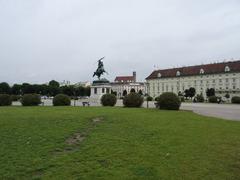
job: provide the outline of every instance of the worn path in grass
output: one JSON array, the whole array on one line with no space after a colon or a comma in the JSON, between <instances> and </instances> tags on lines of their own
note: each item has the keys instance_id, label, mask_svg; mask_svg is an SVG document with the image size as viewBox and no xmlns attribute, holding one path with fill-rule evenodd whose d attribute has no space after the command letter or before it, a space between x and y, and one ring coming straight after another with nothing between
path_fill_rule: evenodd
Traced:
<instances>
[{"instance_id":1,"label":"worn path in grass","mask_svg":"<svg viewBox=\"0 0 240 180\"><path fill-rule=\"evenodd\" d=\"M161 111L154 109L103 108L95 107L86 108L74 107L0 107L0 179L219 179L240 179L240 123L236 122L200 116L191 112Z\"/></svg>"}]
</instances>

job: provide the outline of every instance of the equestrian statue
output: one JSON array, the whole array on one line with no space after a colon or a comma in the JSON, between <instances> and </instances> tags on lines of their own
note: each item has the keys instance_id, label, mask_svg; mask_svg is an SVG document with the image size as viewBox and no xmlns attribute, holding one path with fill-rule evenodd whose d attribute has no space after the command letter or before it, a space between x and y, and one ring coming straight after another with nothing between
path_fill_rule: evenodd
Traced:
<instances>
[{"instance_id":1,"label":"equestrian statue","mask_svg":"<svg viewBox=\"0 0 240 180\"><path fill-rule=\"evenodd\" d=\"M104 66L102 60L106 57L104 57L98 60L98 67L96 71L94 72L93 77L96 76L97 76L100 81L100 77L105 73L107 73L104 68Z\"/></svg>"}]
</instances>

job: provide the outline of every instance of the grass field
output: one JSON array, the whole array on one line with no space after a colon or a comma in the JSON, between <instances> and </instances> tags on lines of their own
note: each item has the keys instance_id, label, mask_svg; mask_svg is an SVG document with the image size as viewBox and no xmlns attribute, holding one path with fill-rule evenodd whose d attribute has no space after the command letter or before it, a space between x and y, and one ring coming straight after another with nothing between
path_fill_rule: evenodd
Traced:
<instances>
[{"instance_id":1,"label":"grass field","mask_svg":"<svg viewBox=\"0 0 240 180\"><path fill-rule=\"evenodd\" d=\"M105 108L53 107L2 107L0 111L0 179L197 179L201 180L212 179L240 179L240 123L212 118L199 116L190 112L164 111L149 109Z\"/></svg>"}]
</instances>

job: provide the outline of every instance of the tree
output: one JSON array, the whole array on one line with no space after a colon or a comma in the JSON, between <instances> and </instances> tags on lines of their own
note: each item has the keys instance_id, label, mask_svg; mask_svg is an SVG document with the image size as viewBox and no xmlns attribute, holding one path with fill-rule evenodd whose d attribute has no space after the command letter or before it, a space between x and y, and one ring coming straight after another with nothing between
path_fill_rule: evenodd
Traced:
<instances>
[{"instance_id":1,"label":"tree","mask_svg":"<svg viewBox=\"0 0 240 180\"><path fill-rule=\"evenodd\" d=\"M85 91L84 95L86 96L90 96L91 94L91 90L89 86L87 86L86 88L85 86Z\"/></svg>"},{"instance_id":2,"label":"tree","mask_svg":"<svg viewBox=\"0 0 240 180\"><path fill-rule=\"evenodd\" d=\"M130 91L130 93L135 93L136 92L134 88L133 87Z\"/></svg>"},{"instance_id":3,"label":"tree","mask_svg":"<svg viewBox=\"0 0 240 180\"><path fill-rule=\"evenodd\" d=\"M82 86L78 86L80 87L76 87L75 90L76 96L84 96L85 94L85 88Z\"/></svg>"},{"instance_id":4,"label":"tree","mask_svg":"<svg viewBox=\"0 0 240 180\"><path fill-rule=\"evenodd\" d=\"M122 95L125 96L127 95L127 90L124 90Z\"/></svg>"},{"instance_id":5,"label":"tree","mask_svg":"<svg viewBox=\"0 0 240 180\"><path fill-rule=\"evenodd\" d=\"M35 93L35 89L34 89L33 85L27 83L23 83L22 86L22 93L24 94L28 94Z\"/></svg>"},{"instance_id":6,"label":"tree","mask_svg":"<svg viewBox=\"0 0 240 180\"><path fill-rule=\"evenodd\" d=\"M186 99L191 96L190 95L189 89L187 89L184 91L184 95Z\"/></svg>"},{"instance_id":7,"label":"tree","mask_svg":"<svg viewBox=\"0 0 240 180\"><path fill-rule=\"evenodd\" d=\"M138 91L138 94L143 95L143 93L141 89Z\"/></svg>"},{"instance_id":8,"label":"tree","mask_svg":"<svg viewBox=\"0 0 240 180\"><path fill-rule=\"evenodd\" d=\"M231 98L230 97L229 93L226 93L225 98L227 99Z\"/></svg>"},{"instance_id":9,"label":"tree","mask_svg":"<svg viewBox=\"0 0 240 180\"><path fill-rule=\"evenodd\" d=\"M21 95L22 87L22 85L18 84L14 84L11 89L11 94L16 95Z\"/></svg>"},{"instance_id":10,"label":"tree","mask_svg":"<svg viewBox=\"0 0 240 180\"><path fill-rule=\"evenodd\" d=\"M190 89L189 87L189 90L188 94L189 92L189 96L192 100L192 97L194 97L196 93L196 92L195 88L191 87Z\"/></svg>"},{"instance_id":11,"label":"tree","mask_svg":"<svg viewBox=\"0 0 240 180\"><path fill-rule=\"evenodd\" d=\"M60 86L59 82L55 81L56 80L52 80L49 82L49 86L56 87L60 87Z\"/></svg>"},{"instance_id":12,"label":"tree","mask_svg":"<svg viewBox=\"0 0 240 180\"><path fill-rule=\"evenodd\" d=\"M0 83L0 94L10 94L10 91L11 89L8 83L4 82Z\"/></svg>"},{"instance_id":13,"label":"tree","mask_svg":"<svg viewBox=\"0 0 240 180\"><path fill-rule=\"evenodd\" d=\"M49 88L49 95L51 96L55 96L60 93L60 88L55 86L51 86L47 87Z\"/></svg>"},{"instance_id":14,"label":"tree","mask_svg":"<svg viewBox=\"0 0 240 180\"><path fill-rule=\"evenodd\" d=\"M40 84L41 92L40 94L44 96L48 96L49 94L49 86L45 84L42 84L41 86Z\"/></svg>"},{"instance_id":15,"label":"tree","mask_svg":"<svg viewBox=\"0 0 240 180\"><path fill-rule=\"evenodd\" d=\"M60 88L62 93L69 96L75 96L76 92L74 86L72 85L68 86L63 86Z\"/></svg>"},{"instance_id":16,"label":"tree","mask_svg":"<svg viewBox=\"0 0 240 180\"><path fill-rule=\"evenodd\" d=\"M207 98L208 97L215 96L215 89L214 88L210 88L209 90L209 87L206 91Z\"/></svg>"}]
</instances>

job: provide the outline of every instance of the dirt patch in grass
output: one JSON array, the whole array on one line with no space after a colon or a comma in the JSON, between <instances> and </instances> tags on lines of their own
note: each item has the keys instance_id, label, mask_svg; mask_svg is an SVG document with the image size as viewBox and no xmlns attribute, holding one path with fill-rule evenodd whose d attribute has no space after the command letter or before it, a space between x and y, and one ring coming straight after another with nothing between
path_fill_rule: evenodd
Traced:
<instances>
[{"instance_id":1,"label":"dirt patch in grass","mask_svg":"<svg viewBox=\"0 0 240 180\"><path fill-rule=\"evenodd\" d=\"M81 144L87 137L96 126L96 125L100 123L103 119L102 117L98 117L91 119L91 122L88 127L81 132L77 132L72 135L66 139L65 143L69 146L65 147L64 152L73 151L77 148L77 145Z\"/></svg>"},{"instance_id":2,"label":"dirt patch in grass","mask_svg":"<svg viewBox=\"0 0 240 180\"><path fill-rule=\"evenodd\" d=\"M92 119L93 124L94 123L98 123L102 121L104 119L102 117L99 117Z\"/></svg>"},{"instance_id":3,"label":"dirt patch in grass","mask_svg":"<svg viewBox=\"0 0 240 180\"><path fill-rule=\"evenodd\" d=\"M80 133L76 133L74 134L66 140L66 144L71 145L75 145L81 143L85 138L86 137L82 134Z\"/></svg>"}]
</instances>

